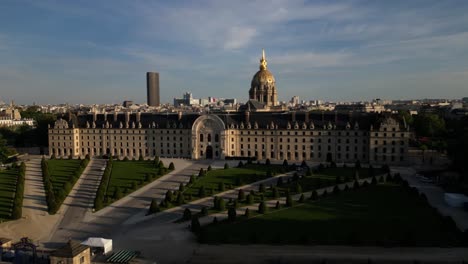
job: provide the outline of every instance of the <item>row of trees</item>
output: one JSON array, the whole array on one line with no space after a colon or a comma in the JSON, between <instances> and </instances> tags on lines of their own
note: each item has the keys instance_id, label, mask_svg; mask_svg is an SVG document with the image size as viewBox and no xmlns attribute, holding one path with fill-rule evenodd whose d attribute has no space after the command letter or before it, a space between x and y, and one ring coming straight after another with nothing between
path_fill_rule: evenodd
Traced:
<instances>
[{"instance_id":1,"label":"row of trees","mask_svg":"<svg viewBox=\"0 0 468 264\"><path fill-rule=\"evenodd\" d=\"M110 179L112 169L113 161L111 157L107 162L100 184L98 188L94 202L94 209L97 211L103 208L104 206L104 202L106 195L107 190Z\"/></svg>"},{"instance_id":2,"label":"row of trees","mask_svg":"<svg viewBox=\"0 0 468 264\"><path fill-rule=\"evenodd\" d=\"M75 171L73 175L70 176L63 186L58 187L56 185L54 189L52 180L50 174L48 163L43 156L41 162L41 166L43 177L45 193L46 193L46 199L48 206L48 210L49 214L55 214L58 210L65 199L84 170L87 166L90 160L89 155L84 158L86 159L81 160L78 170Z\"/></svg>"},{"instance_id":3,"label":"row of trees","mask_svg":"<svg viewBox=\"0 0 468 264\"><path fill-rule=\"evenodd\" d=\"M22 209L24 194L25 176L26 170L26 166L24 162L22 162L18 169L18 174L15 197L13 204L13 209L11 217L13 219L20 219L22 216Z\"/></svg>"}]
</instances>

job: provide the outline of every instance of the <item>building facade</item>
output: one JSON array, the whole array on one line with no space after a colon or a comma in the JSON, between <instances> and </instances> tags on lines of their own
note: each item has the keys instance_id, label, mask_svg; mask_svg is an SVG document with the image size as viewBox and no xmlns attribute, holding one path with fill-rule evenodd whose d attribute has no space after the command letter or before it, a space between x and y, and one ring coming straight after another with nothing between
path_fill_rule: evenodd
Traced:
<instances>
[{"instance_id":1,"label":"building facade","mask_svg":"<svg viewBox=\"0 0 468 264\"><path fill-rule=\"evenodd\" d=\"M156 157L172 157L196 159L242 159L246 158L278 160L286 160L296 162L307 161L324 162L328 161L345 162L354 162L358 160L365 163L388 164L403 164L407 162L408 144L412 134L405 122L395 115L375 113L357 113L282 111L257 111L251 108L259 108L263 105L271 105L274 110L277 99L274 79L258 79L258 71L252 81L253 86L248 93L257 99L251 99L242 110L235 112L223 112L207 114L189 113L123 113L91 114L74 116L70 114L65 118L57 120L53 126L49 128L49 153L58 156L112 156L123 158ZM266 61L263 53L259 72L266 70Z\"/></svg>"},{"instance_id":2,"label":"building facade","mask_svg":"<svg viewBox=\"0 0 468 264\"><path fill-rule=\"evenodd\" d=\"M403 119L399 121L396 117L371 114L352 116L334 113L288 112L238 112L234 113L204 114L154 114L150 113L98 114L82 115L66 119L57 120L49 130L49 153L58 156L113 156L133 158L157 156L202 159L248 158L295 161L299 162L303 160L321 162L327 161L346 162L353 162L357 161L375 163L403 163L407 162L408 144L411 134Z\"/></svg>"}]
</instances>

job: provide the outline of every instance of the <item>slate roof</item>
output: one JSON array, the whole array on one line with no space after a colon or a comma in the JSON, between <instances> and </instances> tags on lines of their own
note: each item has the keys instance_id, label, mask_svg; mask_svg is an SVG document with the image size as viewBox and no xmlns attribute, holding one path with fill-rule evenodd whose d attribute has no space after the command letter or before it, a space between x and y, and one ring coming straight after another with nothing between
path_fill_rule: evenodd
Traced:
<instances>
[{"instance_id":1,"label":"slate roof","mask_svg":"<svg viewBox=\"0 0 468 264\"><path fill-rule=\"evenodd\" d=\"M391 115L387 113L343 113L327 111L322 112L316 111L312 112L300 111L268 112L234 112L210 113L220 117L228 128L233 125L238 128L242 123L246 129L249 122L252 128L257 124L260 129L271 128L271 123L276 127L283 129L290 125L292 129L297 124L301 129L304 124L309 128L312 124L316 130L323 129L331 125L335 129L345 129L349 125L353 130L357 123L360 130L369 130L372 125L374 129L378 129L382 121L391 116L399 122L401 128L404 128L404 121L396 115ZM148 128L155 124L155 128L165 129L168 128L176 128L191 129L196 119L202 115L198 113L184 113L180 116L176 113L140 113L140 121L142 128ZM110 127L119 128L121 123L125 127L125 113L120 113L115 116L112 114L96 114L95 128L104 128L107 123ZM66 118L70 126L73 124L77 127L86 128L88 123L92 129L94 114L86 114L84 115L70 115ZM129 126L131 129L133 122L138 128L137 114L133 113L129 115Z\"/></svg>"},{"instance_id":2,"label":"slate roof","mask_svg":"<svg viewBox=\"0 0 468 264\"><path fill-rule=\"evenodd\" d=\"M51 256L67 258L72 258L78 255L84 251L89 248L89 246L83 245L79 242L78 241L70 240L67 244L60 248L50 253Z\"/></svg>"}]
</instances>

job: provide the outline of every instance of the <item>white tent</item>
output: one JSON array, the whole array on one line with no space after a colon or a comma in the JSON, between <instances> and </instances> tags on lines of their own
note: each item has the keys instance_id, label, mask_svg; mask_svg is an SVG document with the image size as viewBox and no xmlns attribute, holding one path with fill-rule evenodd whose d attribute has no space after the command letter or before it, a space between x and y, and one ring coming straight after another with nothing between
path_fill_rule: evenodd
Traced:
<instances>
[{"instance_id":1,"label":"white tent","mask_svg":"<svg viewBox=\"0 0 468 264\"><path fill-rule=\"evenodd\" d=\"M106 254L111 251L112 251L112 241L111 239L107 239L95 237L89 237L89 238L81 243L82 245L86 245L91 247L94 248L103 248L104 254Z\"/></svg>"}]
</instances>

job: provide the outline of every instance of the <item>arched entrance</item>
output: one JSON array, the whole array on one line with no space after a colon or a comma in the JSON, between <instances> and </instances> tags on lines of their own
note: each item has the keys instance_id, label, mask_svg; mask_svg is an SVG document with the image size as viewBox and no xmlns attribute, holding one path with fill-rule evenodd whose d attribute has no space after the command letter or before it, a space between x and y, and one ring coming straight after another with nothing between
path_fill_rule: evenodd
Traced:
<instances>
[{"instance_id":1,"label":"arched entrance","mask_svg":"<svg viewBox=\"0 0 468 264\"><path fill-rule=\"evenodd\" d=\"M208 114L209 115L203 115L196 119L192 127L192 159L224 159L225 139L224 131L225 129L225 125L223 121L217 116Z\"/></svg>"},{"instance_id":2,"label":"arched entrance","mask_svg":"<svg viewBox=\"0 0 468 264\"><path fill-rule=\"evenodd\" d=\"M207 146L206 149L206 159L213 159L213 150L212 146Z\"/></svg>"}]
</instances>

